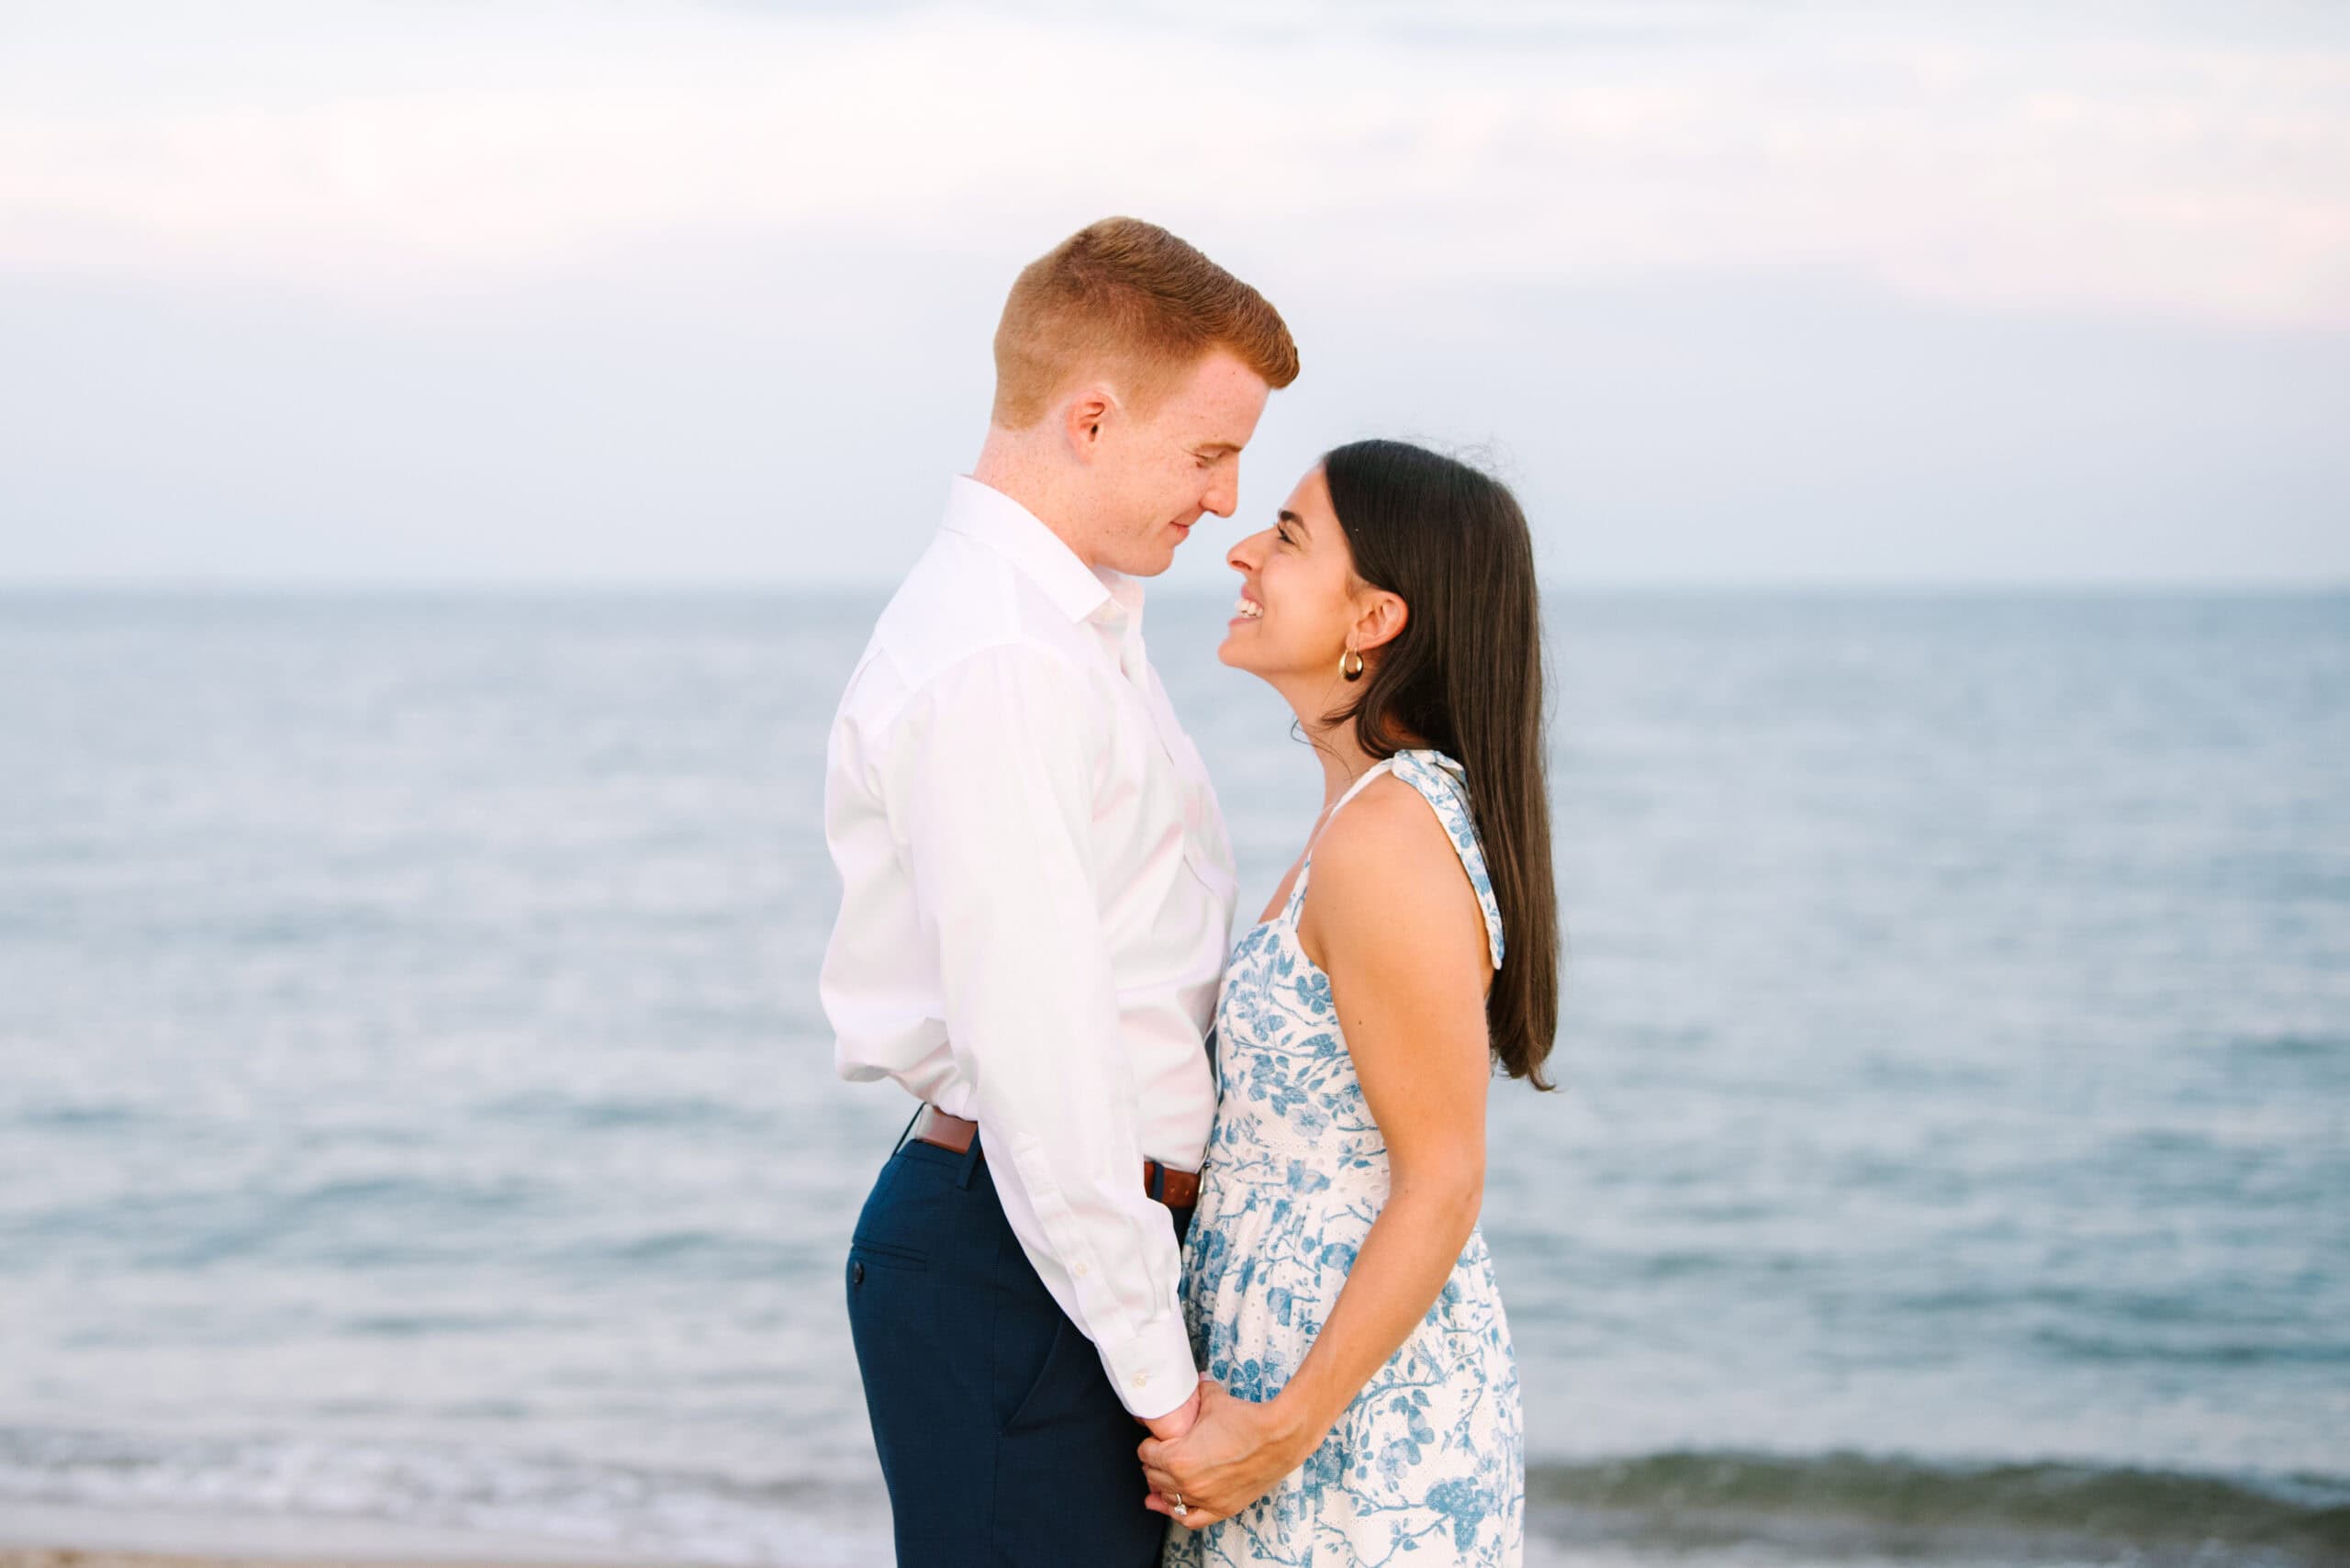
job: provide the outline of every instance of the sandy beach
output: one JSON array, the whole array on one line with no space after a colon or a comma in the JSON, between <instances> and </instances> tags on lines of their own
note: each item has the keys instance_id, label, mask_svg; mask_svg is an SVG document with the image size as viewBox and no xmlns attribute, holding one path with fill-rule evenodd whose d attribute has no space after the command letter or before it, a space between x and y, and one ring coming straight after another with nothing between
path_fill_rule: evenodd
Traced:
<instances>
[{"instance_id":1,"label":"sandy beach","mask_svg":"<svg viewBox=\"0 0 2350 1568\"><path fill-rule=\"evenodd\" d=\"M464 1562L435 1559L409 1561L364 1557L208 1554L0 1546L0 1568L546 1568L543 1558L487 1559Z\"/></svg>"},{"instance_id":2,"label":"sandy beach","mask_svg":"<svg viewBox=\"0 0 2350 1568\"><path fill-rule=\"evenodd\" d=\"M624 1551L545 1539L430 1529L390 1523L261 1516L227 1517L166 1512L120 1512L102 1517L81 1511L32 1507L0 1514L0 1568L668 1568L687 1559L631 1555Z\"/></svg>"},{"instance_id":3,"label":"sandy beach","mask_svg":"<svg viewBox=\"0 0 2350 1568\"><path fill-rule=\"evenodd\" d=\"M360 1568L359 1564L345 1561L322 1559L300 1563L280 1557L190 1555L64 1549L27 1549L0 1547L0 1568ZM424 1568L420 1565L397 1565L370 1562L364 1568ZM451 1568L443 1562L431 1568ZM490 1568L486 1563L475 1568Z\"/></svg>"}]
</instances>

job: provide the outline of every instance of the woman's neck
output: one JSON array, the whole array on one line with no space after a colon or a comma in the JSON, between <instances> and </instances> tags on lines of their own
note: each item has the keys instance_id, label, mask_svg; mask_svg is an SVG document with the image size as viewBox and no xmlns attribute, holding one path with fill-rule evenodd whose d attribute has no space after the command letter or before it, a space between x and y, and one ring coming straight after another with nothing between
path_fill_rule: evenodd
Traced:
<instances>
[{"instance_id":1,"label":"woman's neck","mask_svg":"<svg viewBox=\"0 0 2350 1568\"><path fill-rule=\"evenodd\" d=\"M1342 795L1380 760L1361 746L1355 723L1350 718L1330 724L1317 715L1310 721L1301 709L1298 712L1299 722L1321 764L1325 784L1324 810L1327 811Z\"/></svg>"},{"instance_id":2,"label":"woman's neck","mask_svg":"<svg viewBox=\"0 0 2350 1568\"><path fill-rule=\"evenodd\" d=\"M1338 685L1335 678L1313 690L1292 689L1281 682L1274 683L1292 711L1302 732L1315 749L1324 773L1326 812L1343 793L1382 760L1361 746L1356 722L1350 718L1330 722L1323 715L1352 706L1356 688ZM1424 745L1427 743L1412 732L1399 732L1391 726L1389 733L1404 750Z\"/></svg>"}]
</instances>

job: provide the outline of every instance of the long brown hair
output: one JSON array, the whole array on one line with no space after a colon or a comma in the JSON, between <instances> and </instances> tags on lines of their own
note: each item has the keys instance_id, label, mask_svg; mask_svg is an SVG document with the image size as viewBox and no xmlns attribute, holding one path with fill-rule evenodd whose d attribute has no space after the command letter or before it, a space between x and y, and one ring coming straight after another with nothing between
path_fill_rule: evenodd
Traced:
<instances>
[{"instance_id":1,"label":"long brown hair","mask_svg":"<svg viewBox=\"0 0 2350 1568\"><path fill-rule=\"evenodd\" d=\"M1486 1002L1493 1054L1509 1075L1550 1089L1543 1071L1557 1029L1560 938L1548 809L1541 625L1530 533L1523 512L1508 487L1468 465L1405 442L1373 439L1340 446L1324 455L1323 471L1359 579L1403 598L1408 610L1404 630L1379 649L1359 696L1333 720L1352 722L1363 749L1381 759L1418 743L1436 747L1464 766L1471 808L1504 929L1505 957Z\"/></svg>"}]
</instances>

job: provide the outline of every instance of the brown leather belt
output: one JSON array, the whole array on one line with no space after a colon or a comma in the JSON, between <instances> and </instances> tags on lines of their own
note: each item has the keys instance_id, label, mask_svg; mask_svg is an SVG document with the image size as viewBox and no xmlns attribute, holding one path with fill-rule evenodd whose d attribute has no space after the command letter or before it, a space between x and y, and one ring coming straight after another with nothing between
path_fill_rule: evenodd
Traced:
<instances>
[{"instance_id":1,"label":"brown leather belt","mask_svg":"<svg viewBox=\"0 0 2350 1568\"><path fill-rule=\"evenodd\" d=\"M908 1137L958 1153L968 1153L979 1131L976 1121L951 1115L926 1103L918 1113ZM1143 1166L1144 1191L1170 1208L1186 1209L1196 1205L1200 1175L1166 1167L1147 1159Z\"/></svg>"}]
</instances>

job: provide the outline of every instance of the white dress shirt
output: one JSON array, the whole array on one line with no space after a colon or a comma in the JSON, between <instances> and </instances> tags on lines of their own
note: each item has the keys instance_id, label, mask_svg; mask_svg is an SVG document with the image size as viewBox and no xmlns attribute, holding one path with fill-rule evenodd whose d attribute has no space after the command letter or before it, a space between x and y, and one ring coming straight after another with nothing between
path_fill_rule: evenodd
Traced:
<instances>
[{"instance_id":1,"label":"white dress shirt","mask_svg":"<svg viewBox=\"0 0 2350 1568\"><path fill-rule=\"evenodd\" d=\"M975 479L955 479L941 531L882 614L843 698L827 748L826 837L845 887L820 985L844 1079L890 1079L947 1113L974 1120L1007 1218L1048 1292L1095 1345L1122 1401L1141 1418L1168 1413L1188 1398L1197 1378L1178 1302L1180 1256L1166 1210L1144 1192L1143 1160L1198 1170L1214 1117L1215 1090L1204 1047L1228 946L1237 882L1211 782L1144 655L1139 583L1088 566L1024 507Z\"/></svg>"}]
</instances>

